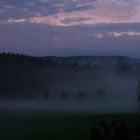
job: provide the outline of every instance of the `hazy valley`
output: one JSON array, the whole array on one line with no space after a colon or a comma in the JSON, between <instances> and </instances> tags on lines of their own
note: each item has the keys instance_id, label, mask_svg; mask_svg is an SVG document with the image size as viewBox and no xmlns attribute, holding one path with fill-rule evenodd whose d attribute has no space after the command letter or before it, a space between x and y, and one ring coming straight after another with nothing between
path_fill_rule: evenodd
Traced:
<instances>
[{"instance_id":1,"label":"hazy valley","mask_svg":"<svg viewBox=\"0 0 140 140\"><path fill-rule=\"evenodd\" d=\"M0 65L1 81L0 79L1 84L0 93L1 98L27 97L28 98L50 98L52 97L57 98L61 98L63 95L69 98L79 98L75 96L78 96L79 94L83 94L83 98L87 98L91 96L95 97L102 96L106 97L117 96L115 97L124 96L131 97L135 96L136 89L137 83L140 77L140 60L136 59L132 59L124 57L110 56L90 56L68 57L49 57L41 58L16 55L9 54L1 54Z\"/></svg>"},{"instance_id":2,"label":"hazy valley","mask_svg":"<svg viewBox=\"0 0 140 140\"><path fill-rule=\"evenodd\" d=\"M86 56L64 57L31 57L22 55L8 54L1 54L0 57L0 72L1 76L0 83L0 96L1 100L32 100L41 102L40 106L44 107L44 102L47 102L49 107L54 106L51 108L61 108L63 105L63 101L68 108L74 107L75 109L79 107L82 109L86 108L93 109L110 108L110 104L112 109L116 109L120 108L129 109L136 108L136 104L137 95L136 90L138 82L140 78L140 59L132 59L124 57L118 56ZM31 106L38 106L38 104L33 102ZM1 103L3 107L4 106L2 101ZM58 102L59 106L56 106Z\"/></svg>"}]
</instances>

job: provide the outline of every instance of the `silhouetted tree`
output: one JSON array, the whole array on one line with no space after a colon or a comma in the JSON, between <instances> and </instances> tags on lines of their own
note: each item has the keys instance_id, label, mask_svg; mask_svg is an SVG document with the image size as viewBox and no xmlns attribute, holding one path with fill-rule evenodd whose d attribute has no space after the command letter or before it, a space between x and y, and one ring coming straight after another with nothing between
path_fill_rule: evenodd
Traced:
<instances>
[{"instance_id":1,"label":"silhouetted tree","mask_svg":"<svg viewBox=\"0 0 140 140\"><path fill-rule=\"evenodd\" d=\"M70 65L74 68L80 67L79 66L77 62L76 62L75 62Z\"/></svg>"},{"instance_id":2,"label":"silhouetted tree","mask_svg":"<svg viewBox=\"0 0 140 140\"><path fill-rule=\"evenodd\" d=\"M99 72L101 70L101 66L98 64L94 64L92 67L94 71Z\"/></svg>"},{"instance_id":3,"label":"silhouetted tree","mask_svg":"<svg viewBox=\"0 0 140 140\"><path fill-rule=\"evenodd\" d=\"M33 93L31 92L33 91L30 91L26 93L26 98L33 99L34 97Z\"/></svg>"},{"instance_id":4,"label":"silhouetted tree","mask_svg":"<svg viewBox=\"0 0 140 140\"><path fill-rule=\"evenodd\" d=\"M43 94L43 97L47 98L47 99L51 97L51 95L49 91L45 91Z\"/></svg>"},{"instance_id":5,"label":"silhouetted tree","mask_svg":"<svg viewBox=\"0 0 140 140\"><path fill-rule=\"evenodd\" d=\"M96 96L100 98L102 98L106 96L106 94L105 90L101 89L98 89L96 92Z\"/></svg>"},{"instance_id":6,"label":"silhouetted tree","mask_svg":"<svg viewBox=\"0 0 140 140\"><path fill-rule=\"evenodd\" d=\"M90 68L91 65L89 61L85 64L86 69L87 68Z\"/></svg>"},{"instance_id":7,"label":"silhouetted tree","mask_svg":"<svg viewBox=\"0 0 140 140\"><path fill-rule=\"evenodd\" d=\"M68 93L64 91L60 94L60 96L63 100L64 99L68 98Z\"/></svg>"},{"instance_id":8,"label":"silhouetted tree","mask_svg":"<svg viewBox=\"0 0 140 140\"><path fill-rule=\"evenodd\" d=\"M119 64L121 65L117 65L117 73L122 74L127 74L131 72L132 70L132 69L131 65L127 64Z\"/></svg>"},{"instance_id":9,"label":"silhouetted tree","mask_svg":"<svg viewBox=\"0 0 140 140\"><path fill-rule=\"evenodd\" d=\"M81 90L78 94L78 98L82 99L86 98L86 93L82 91Z\"/></svg>"}]
</instances>

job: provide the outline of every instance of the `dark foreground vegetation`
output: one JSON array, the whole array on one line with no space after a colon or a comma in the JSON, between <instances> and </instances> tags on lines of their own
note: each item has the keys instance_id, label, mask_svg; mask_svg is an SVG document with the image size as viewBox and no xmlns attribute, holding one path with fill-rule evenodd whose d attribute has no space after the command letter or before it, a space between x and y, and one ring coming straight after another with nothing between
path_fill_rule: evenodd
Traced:
<instances>
[{"instance_id":1,"label":"dark foreground vegetation","mask_svg":"<svg viewBox=\"0 0 140 140\"><path fill-rule=\"evenodd\" d=\"M100 114L85 112L49 112L41 110L35 111L27 110L23 111L6 111L2 110L4 111L0 111L0 136L1 140L37 140L117 140L121 139L125 140L139 140L140 138L140 115L136 114Z\"/></svg>"},{"instance_id":2,"label":"dark foreground vegetation","mask_svg":"<svg viewBox=\"0 0 140 140\"><path fill-rule=\"evenodd\" d=\"M115 121L104 123L106 122L100 122L98 126L97 127L93 127L91 130L91 134L90 139L93 140L117 140L121 139L130 140L137 140L135 139L139 140L140 138L140 133L139 135L140 129L138 126L133 126L128 123L125 119L120 119ZM137 125L139 125L138 123Z\"/></svg>"}]
</instances>

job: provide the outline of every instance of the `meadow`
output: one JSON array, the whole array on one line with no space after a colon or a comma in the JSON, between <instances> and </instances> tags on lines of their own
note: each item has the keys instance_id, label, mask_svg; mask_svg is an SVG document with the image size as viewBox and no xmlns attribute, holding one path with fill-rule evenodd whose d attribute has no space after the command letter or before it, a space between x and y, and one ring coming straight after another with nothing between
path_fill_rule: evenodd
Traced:
<instances>
[{"instance_id":1,"label":"meadow","mask_svg":"<svg viewBox=\"0 0 140 140\"><path fill-rule=\"evenodd\" d=\"M99 113L93 112L71 111L61 111L33 110L22 110L9 110L1 109L0 112L0 139L3 140L90 140L90 134L91 128L96 126L102 121L109 123L112 121L117 121L115 120L123 119L127 121L130 126L134 127L139 124L138 123L140 116L138 113Z\"/></svg>"}]
</instances>

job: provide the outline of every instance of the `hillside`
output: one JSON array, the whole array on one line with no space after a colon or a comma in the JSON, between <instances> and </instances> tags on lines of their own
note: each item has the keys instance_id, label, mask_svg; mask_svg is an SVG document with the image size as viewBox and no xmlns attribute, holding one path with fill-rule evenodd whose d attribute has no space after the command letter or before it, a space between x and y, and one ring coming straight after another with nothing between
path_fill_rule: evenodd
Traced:
<instances>
[{"instance_id":1,"label":"hillside","mask_svg":"<svg viewBox=\"0 0 140 140\"><path fill-rule=\"evenodd\" d=\"M122 99L129 98L136 99L136 91L137 83L140 79L140 59L132 59L124 57L118 56L85 56L63 57L31 57L22 55L10 54L4 54L4 53L0 55L0 98L16 98L45 99L87 99L92 99L99 98L97 99L106 98L120 98Z\"/></svg>"}]
</instances>

